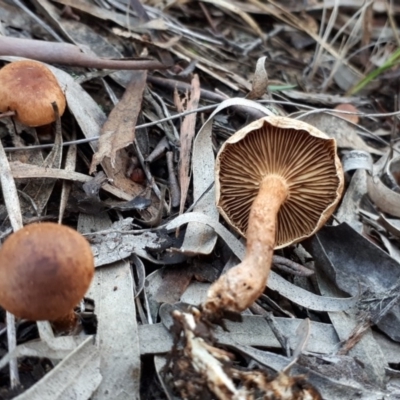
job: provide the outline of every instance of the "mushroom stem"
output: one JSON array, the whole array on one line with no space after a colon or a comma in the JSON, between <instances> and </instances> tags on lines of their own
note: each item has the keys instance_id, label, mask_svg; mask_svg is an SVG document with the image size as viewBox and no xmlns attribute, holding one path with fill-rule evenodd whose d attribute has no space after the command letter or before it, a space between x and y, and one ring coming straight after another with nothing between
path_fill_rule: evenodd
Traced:
<instances>
[{"instance_id":1,"label":"mushroom stem","mask_svg":"<svg viewBox=\"0 0 400 400\"><path fill-rule=\"evenodd\" d=\"M257 195L251 208L246 236L247 240L246 254L242 262L220 277L209 289L204 307L206 313L218 314L223 311L240 312L249 307L261 294L264 290L271 267L274 247L276 242L276 225L278 212L288 195L288 186L284 179L276 175L266 175L262 181Z\"/></svg>"},{"instance_id":2,"label":"mushroom stem","mask_svg":"<svg viewBox=\"0 0 400 400\"><path fill-rule=\"evenodd\" d=\"M53 327L57 333L64 332L70 332L74 330L77 326L78 320L74 310L70 310L72 311L63 317L56 320L54 320L50 321Z\"/></svg>"}]
</instances>

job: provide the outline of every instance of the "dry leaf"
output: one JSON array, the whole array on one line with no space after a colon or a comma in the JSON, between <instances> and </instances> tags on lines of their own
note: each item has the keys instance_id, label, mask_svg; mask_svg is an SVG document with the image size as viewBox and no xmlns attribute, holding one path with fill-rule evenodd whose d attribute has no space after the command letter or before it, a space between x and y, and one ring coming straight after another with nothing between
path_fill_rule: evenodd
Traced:
<instances>
[{"instance_id":1,"label":"dry leaf","mask_svg":"<svg viewBox=\"0 0 400 400\"><path fill-rule=\"evenodd\" d=\"M146 72L141 71L133 74L131 81L121 99L111 112L107 120L104 124L101 130L101 135L99 141L99 150L94 154L89 174L94 172L97 165L103 161L105 157L110 159L111 168L105 168L107 176L111 179L115 180L117 170L121 176L121 171L116 168L116 159L118 151L125 148L134 142L135 136L135 130L137 119L141 106L143 93L146 83ZM118 182L115 182L115 183L118 188Z\"/></svg>"},{"instance_id":2,"label":"dry leaf","mask_svg":"<svg viewBox=\"0 0 400 400\"><path fill-rule=\"evenodd\" d=\"M100 360L99 353L93 343L93 337L88 337L85 341L74 350L43 378L22 394L16 397L15 400L67 400L71 399L78 400L86 400L92 396L102 379L100 372Z\"/></svg>"},{"instance_id":3,"label":"dry leaf","mask_svg":"<svg viewBox=\"0 0 400 400\"><path fill-rule=\"evenodd\" d=\"M252 83L252 87L251 91L247 94L246 98L251 100L258 99L265 95L267 93L268 87L269 82L268 75L265 64L266 60L266 57L261 57L257 62L255 71Z\"/></svg>"},{"instance_id":4,"label":"dry leaf","mask_svg":"<svg viewBox=\"0 0 400 400\"><path fill-rule=\"evenodd\" d=\"M180 213L183 212L186 201L190 178L190 159L192 147L192 142L195 135L196 113L192 113L185 117L182 123L180 133L180 154L179 177L181 192L180 209ZM189 93L187 102L186 111L198 109L198 107L200 96L200 84L198 76L195 74L192 80L190 93Z\"/></svg>"},{"instance_id":5,"label":"dry leaf","mask_svg":"<svg viewBox=\"0 0 400 400\"><path fill-rule=\"evenodd\" d=\"M141 367L134 295L133 275L129 262L124 261L97 269L87 296L94 298L98 320L98 325L96 337L96 350L100 358L100 372L103 378L97 390L90 398L96 400L109 399L111 393L113 398L126 398L128 393L131 398L139 398L140 372ZM98 216L81 215L78 225L80 232L90 232L94 230L103 230L111 227L111 221L107 215L103 214Z\"/></svg>"},{"instance_id":6,"label":"dry leaf","mask_svg":"<svg viewBox=\"0 0 400 400\"><path fill-rule=\"evenodd\" d=\"M348 123L346 120L327 113L314 113L308 115L297 117L300 119L314 126L319 129L330 137L336 139L338 148L346 148L365 151L374 154L383 155L382 151L367 145L358 135L354 125Z\"/></svg>"}]
</instances>

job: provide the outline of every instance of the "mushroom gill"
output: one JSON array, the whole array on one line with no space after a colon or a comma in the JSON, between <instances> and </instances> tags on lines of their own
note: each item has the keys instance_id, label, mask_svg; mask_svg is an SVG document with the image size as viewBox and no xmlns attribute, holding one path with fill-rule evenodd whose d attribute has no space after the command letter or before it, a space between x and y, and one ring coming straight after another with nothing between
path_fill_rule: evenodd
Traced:
<instances>
[{"instance_id":1,"label":"mushroom gill","mask_svg":"<svg viewBox=\"0 0 400 400\"><path fill-rule=\"evenodd\" d=\"M337 155L334 140L312 136L306 131L301 129L275 127L266 122L261 128L251 131L238 143L227 143L225 148L219 159L219 186L222 194L217 204L222 214L239 233L246 237L250 207L258 193L260 184L264 177L271 174L280 176L288 186L288 196L282 205L278 214L276 238L276 248L282 247L311 235L315 231L315 227L326 221L326 211L332 206L332 199L336 198L339 181L335 165L331 160Z\"/></svg>"}]
</instances>

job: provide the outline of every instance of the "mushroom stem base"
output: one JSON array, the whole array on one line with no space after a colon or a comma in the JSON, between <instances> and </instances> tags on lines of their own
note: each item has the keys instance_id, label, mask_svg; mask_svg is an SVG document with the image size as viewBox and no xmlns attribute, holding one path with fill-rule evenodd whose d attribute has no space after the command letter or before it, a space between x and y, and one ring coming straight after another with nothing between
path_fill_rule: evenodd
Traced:
<instances>
[{"instance_id":1,"label":"mushroom stem base","mask_svg":"<svg viewBox=\"0 0 400 400\"><path fill-rule=\"evenodd\" d=\"M275 175L268 175L261 181L259 192L254 201L250 213L247 234L246 254L242 262L220 277L210 288L203 308L206 314L219 314L223 311L240 312L246 309L259 297L264 290L271 267L273 252L276 241L276 229L277 215L281 206L287 197L289 188L283 178Z\"/></svg>"}]
</instances>

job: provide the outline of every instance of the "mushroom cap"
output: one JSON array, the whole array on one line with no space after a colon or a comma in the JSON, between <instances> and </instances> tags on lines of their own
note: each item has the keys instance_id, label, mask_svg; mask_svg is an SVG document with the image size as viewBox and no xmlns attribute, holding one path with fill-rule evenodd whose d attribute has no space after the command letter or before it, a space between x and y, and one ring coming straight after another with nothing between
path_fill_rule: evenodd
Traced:
<instances>
[{"instance_id":1,"label":"mushroom cap","mask_svg":"<svg viewBox=\"0 0 400 400\"><path fill-rule=\"evenodd\" d=\"M15 111L17 120L26 125L33 127L49 124L55 121L54 112L51 103L56 101L59 111L59 115L62 116L65 110L66 104L66 100L63 92L56 78L47 66L39 62L30 60L23 60L10 63L3 67L0 71L0 112Z\"/></svg>"},{"instance_id":2,"label":"mushroom cap","mask_svg":"<svg viewBox=\"0 0 400 400\"><path fill-rule=\"evenodd\" d=\"M0 305L5 309L18 317L30 320L56 320L69 314L84 296L91 282L94 272L94 261L89 242L80 234L71 228L53 223L35 223L27 226L9 236L0 249Z\"/></svg>"},{"instance_id":3,"label":"mushroom cap","mask_svg":"<svg viewBox=\"0 0 400 400\"><path fill-rule=\"evenodd\" d=\"M321 228L333 212L341 197L344 183L343 170L337 154L335 141L314 127L304 122L285 117L269 116L253 122L232 135L222 146L217 156L216 165L216 202L220 213L231 226L242 235L246 236L250 209L259 189L260 182L268 173L282 177L288 187L288 195L278 214L276 238L276 249L298 242L312 235Z\"/></svg>"}]
</instances>

